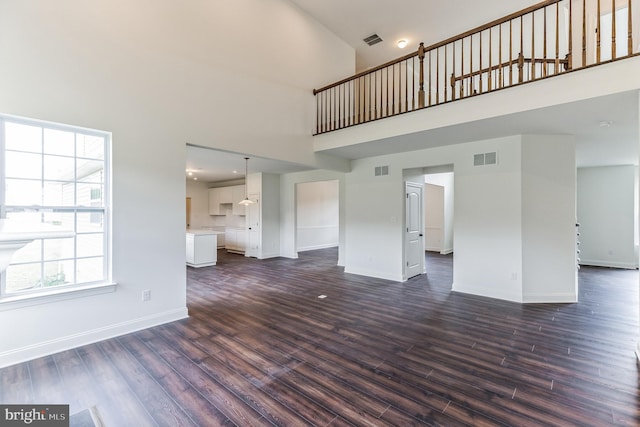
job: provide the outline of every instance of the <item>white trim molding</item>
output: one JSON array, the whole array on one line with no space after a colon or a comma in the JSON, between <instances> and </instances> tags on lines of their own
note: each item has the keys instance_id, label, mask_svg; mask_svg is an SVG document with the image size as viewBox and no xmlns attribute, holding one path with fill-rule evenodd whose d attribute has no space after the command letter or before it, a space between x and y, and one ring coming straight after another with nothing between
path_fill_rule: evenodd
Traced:
<instances>
[{"instance_id":1,"label":"white trim molding","mask_svg":"<svg viewBox=\"0 0 640 427\"><path fill-rule=\"evenodd\" d=\"M152 327L182 319L188 317L188 312L186 307L180 309L172 310L132 320L109 326L62 337L56 339L27 346L0 353L0 368L5 367L37 358L49 355L123 335Z\"/></svg>"}]
</instances>

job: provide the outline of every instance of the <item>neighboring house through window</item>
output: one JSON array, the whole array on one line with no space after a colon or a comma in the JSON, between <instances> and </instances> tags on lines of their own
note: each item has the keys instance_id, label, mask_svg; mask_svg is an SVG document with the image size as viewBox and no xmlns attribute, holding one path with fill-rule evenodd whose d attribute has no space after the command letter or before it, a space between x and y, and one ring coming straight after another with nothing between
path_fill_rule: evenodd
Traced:
<instances>
[{"instance_id":1,"label":"neighboring house through window","mask_svg":"<svg viewBox=\"0 0 640 427\"><path fill-rule=\"evenodd\" d=\"M57 226L75 233L73 237L34 240L15 253L8 268L1 278L0 297L34 294L60 289L109 282L109 275L109 152L110 137L108 133L62 125L4 116L0 116L0 145L2 164L0 168L0 203L2 217L32 224L41 223Z\"/></svg>"}]
</instances>

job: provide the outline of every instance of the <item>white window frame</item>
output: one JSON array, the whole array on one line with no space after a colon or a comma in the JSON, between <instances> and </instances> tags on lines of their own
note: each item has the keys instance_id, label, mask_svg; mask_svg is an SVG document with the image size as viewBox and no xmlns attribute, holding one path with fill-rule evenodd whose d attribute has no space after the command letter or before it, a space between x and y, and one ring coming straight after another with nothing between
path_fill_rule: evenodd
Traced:
<instances>
[{"instance_id":1,"label":"white window frame","mask_svg":"<svg viewBox=\"0 0 640 427\"><path fill-rule=\"evenodd\" d=\"M77 283L77 278L74 271L74 283L32 289L23 291L7 292L6 287L5 273L0 274L0 311L17 307L54 301L81 296L114 291L116 285L112 283L111 268L111 139L111 134L107 132L31 119L0 114L0 218L5 218L9 211L24 209L45 213L50 212L64 212L68 213L87 212L98 212L103 215L102 232L103 243L102 253L103 265L102 280L91 282ZM5 123L12 123L37 127L44 129L58 130L99 137L104 140L103 181L102 185L103 197L103 207L89 207L79 205L74 194L74 204L70 206L23 206L6 204L5 184L6 180L5 159L6 150L5 131ZM73 260L74 269L78 260L86 259L77 255L75 243L73 255L69 260ZM74 150L73 158L75 163L79 159L85 159ZM79 177L74 175L72 183L76 184L80 182ZM74 214L74 232L78 225L77 218ZM43 175L39 178L42 183L47 181ZM43 258L39 260L41 265L46 262Z\"/></svg>"}]
</instances>

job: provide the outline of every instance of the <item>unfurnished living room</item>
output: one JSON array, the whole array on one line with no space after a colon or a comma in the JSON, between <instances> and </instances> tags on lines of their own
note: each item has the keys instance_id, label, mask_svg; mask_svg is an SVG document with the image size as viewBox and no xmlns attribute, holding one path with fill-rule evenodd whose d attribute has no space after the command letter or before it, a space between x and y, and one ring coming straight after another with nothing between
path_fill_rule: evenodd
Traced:
<instances>
[{"instance_id":1,"label":"unfurnished living room","mask_svg":"<svg viewBox=\"0 0 640 427\"><path fill-rule=\"evenodd\" d=\"M639 276L640 0L457 1L383 0L189 0L87 1L0 0L0 425L153 426L157 425L488 426L639 426L638 386L640 286Z\"/></svg>"}]
</instances>

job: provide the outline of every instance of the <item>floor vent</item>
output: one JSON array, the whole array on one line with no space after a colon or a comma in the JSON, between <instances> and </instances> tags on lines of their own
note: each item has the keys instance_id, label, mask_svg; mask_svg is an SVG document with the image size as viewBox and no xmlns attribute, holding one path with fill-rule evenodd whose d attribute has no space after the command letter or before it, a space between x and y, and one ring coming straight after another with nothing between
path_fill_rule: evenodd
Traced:
<instances>
[{"instance_id":1,"label":"floor vent","mask_svg":"<svg viewBox=\"0 0 640 427\"><path fill-rule=\"evenodd\" d=\"M488 152L490 153L475 154L474 157L474 166L493 165L497 164L497 152Z\"/></svg>"},{"instance_id":2,"label":"floor vent","mask_svg":"<svg viewBox=\"0 0 640 427\"><path fill-rule=\"evenodd\" d=\"M387 166L376 166L374 172L375 176L385 176L389 174L389 167Z\"/></svg>"},{"instance_id":3,"label":"floor vent","mask_svg":"<svg viewBox=\"0 0 640 427\"><path fill-rule=\"evenodd\" d=\"M377 34L373 34L363 39L363 41L369 45L370 46L372 46L378 43L383 41Z\"/></svg>"}]
</instances>

